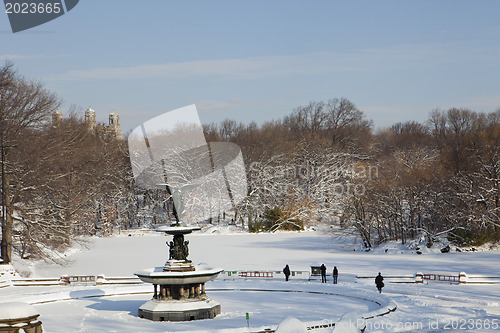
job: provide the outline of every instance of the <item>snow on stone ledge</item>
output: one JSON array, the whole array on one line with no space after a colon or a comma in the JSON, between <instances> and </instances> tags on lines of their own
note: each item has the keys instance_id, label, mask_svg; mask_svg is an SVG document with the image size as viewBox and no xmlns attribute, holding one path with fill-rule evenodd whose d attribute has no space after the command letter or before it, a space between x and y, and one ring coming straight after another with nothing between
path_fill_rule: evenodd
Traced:
<instances>
[{"instance_id":1,"label":"snow on stone ledge","mask_svg":"<svg viewBox=\"0 0 500 333\"><path fill-rule=\"evenodd\" d=\"M0 263L0 282L3 282L10 281L12 278L19 277L19 276L11 264L4 264Z\"/></svg>"},{"instance_id":2,"label":"snow on stone ledge","mask_svg":"<svg viewBox=\"0 0 500 333\"><path fill-rule=\"evenodd\" d=\"M19 319L34 317L39 316L39 313L31 306L26 303L18 302L7 302L5 303L0 303L0 321L12 320Z\"/></svg>"},{"instance_id":3,"label":"snow on stone ledge","mask_svg":"<svg viewBox=\"0 0 500 333\"><path fill-rule=\"evenodd\" d=\"M306 325L296 318L288 317L282 321L278 326L275 332L278 333L307 333L307 329Z\"/></svg>"}]
</instances>

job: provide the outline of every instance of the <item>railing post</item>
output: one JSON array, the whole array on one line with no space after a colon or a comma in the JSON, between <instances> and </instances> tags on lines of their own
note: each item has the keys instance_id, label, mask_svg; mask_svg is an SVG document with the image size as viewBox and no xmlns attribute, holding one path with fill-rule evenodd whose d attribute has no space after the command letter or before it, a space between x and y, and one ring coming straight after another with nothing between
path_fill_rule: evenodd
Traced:
<instances>
[{"instance_id":1,"label":"railing post","mask_svg":"<svg viewBox=\"0 0 500 333\"><path fill-rule=\"evenodd\" d=\"M104 275L98 275L96 281L96 285L102 285L106 280Z\"/></svg>"},{"instance_id":2,"label":"railing post","mask_svg":"<svg viewBox=\"0 0 500 333\"><path fill-rule=\"evenodd\" d=\"M68 285L69 283L69 277L66 275L62 275L59 280L59 284L62 285Z\"/></svg>"},{"instance_id":3,"label":"railing post","mask_svg":"<svg viewBox=\"0 0 500 333\"><path fill-rule=\"evenodd\" d=\"M459 284L466 284L468 279L467 274L464 272L460 272L459 277Z\"/></svg>"}]
</instances>

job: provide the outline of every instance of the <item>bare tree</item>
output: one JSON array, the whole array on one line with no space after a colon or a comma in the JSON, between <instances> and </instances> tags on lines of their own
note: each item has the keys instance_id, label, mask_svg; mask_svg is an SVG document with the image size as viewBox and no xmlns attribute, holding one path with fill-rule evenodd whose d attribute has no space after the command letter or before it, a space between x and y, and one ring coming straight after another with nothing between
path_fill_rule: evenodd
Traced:
<instances>
[{"instance_id":1,"label":"bare tree","mask_svg":"<svg viewBox=\"0 0 500 333\"><path fill-rule=\"evenodd\" d=\"M326 112L328 116L328 126L333 144L337 144L343 147L354 146L359 143L361 135L371 131L372 122L364 118L364 113L360 110L350 101L344 98L339 99L335 98L330 100L326 104Z\"/></svg>"},{"instance_id":2,"label":"bare tree","mask_svg":"<svg viewBox=\"0 0 500 333\"><path fill-rule=\"evenodd\" d=\"M125 163L126 157L120 142L113 138L101 137L89 129L83 121L75 116L71 116L54 124L49 124L37 129L26 129L23 133L24 140L19 141L18 149L12 152L10 167L12 171L11 180L18 185L10 190L12 203L15 211L13 215L14 225L14 246L24 258L30 255L49 260L54 249L65 249L78 235L109 234L120 221L123 210L121 203L127 197L126 174L129 169Z\"/></svg>"},{"instance_id":3,"label":"bare tree","mask_svg":"<svg viewBox=\"0 0 500 333\"><path fill-rule=\"evenodd\" d=\"M11 182L12 172L9 168L11 165L9 161L10 157L17 148L23 139L23 131L30 129L35 129L42 125L49 115L56 110L60 103L56 96L45 89L41 83L28 80L16 73L11 63L6 63L0 71L0 130L2 150L2 177L3 181L2 192L2 200L4 208L4 213L2 217L2 239L1 248L2 258L5 263L11 262L12 244L13 217L15 209L14 205L16 201L11 192L11 186L18 186L22 187L22 184L16 184Z\"/></svg>"},{"instance_id":4,"label":"bare tree","mask_svg":"<svg viewBox=\"0 0 500 333\"><path fill-rule=\"evenodd\" d=\"M278 208L282 211L282 217L275 224L271 230L275 230L286 224L294 223L299 220L309 224L315 221L320 221L338 215L341 209L341 197L351 190L350 183L353 177L353 163L365 159L361 156L344 153L338 153L333 150L314 150L307 146L303 146L288 154L277 154L272 158L252 163L249 168L249 194L245 203L249 220L261 215L267 210Z\"/></svg>"},{"instance_id":5,"label":"bare tree","mask_svg":"<svg viewBox=\"0 0 500 333\"><path fill-rule=\"evenodd\" d=\"M331 146L341 149L348 150L359 149L366 142L366 138L371 132L372 122L365 119L364 113L360 110L351 102L347 99L343 98L339 99L335 98L324 102L311 102L304 106L300 106L295 109L291 115L284 118L283 123L295 140L299 140L306 139L309 143L315 142L324 146Z\"/></svg>"}]
</instances>

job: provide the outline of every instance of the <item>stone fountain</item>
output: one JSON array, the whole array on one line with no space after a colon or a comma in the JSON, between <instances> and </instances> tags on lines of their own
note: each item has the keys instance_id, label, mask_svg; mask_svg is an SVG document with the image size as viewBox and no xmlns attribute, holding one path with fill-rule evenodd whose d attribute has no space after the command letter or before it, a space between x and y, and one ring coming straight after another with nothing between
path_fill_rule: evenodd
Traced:
<instances>
[{"instance_id":1,"label":"stone fountain","mask_svg":"<svg viewBox=\"0 0 500 333\"><path fill-rule=\"evenodd\" d=\"M152 320L179 321L212 318L220 313L220 305L205 295L205 283L216 277L223 270L205 267L195 266L188 260L189 248L184 236L199 228L186 225L186 221L210 219L216 206L219 212L234 210L237 204L245 198L248 190L243 156L238 146L227 142L217 142L207 143L195 104L165 113L147 121L134 129L128 137L129 154L135 183L138 187L145 189L165 189L170 195L169 201L173 201L173 211L176 223L156 229L174 237L169 243L169 259L164 266L135 273L141 280L154 285L154 298L140 307L138 316Z\"/></svg>"},{"instance_id":2,"label":"stone fountain","mask_svg":"<svg viewBox=\"0 0 500 333\"><path fill-rule=\"evenodd\" d=\"M153 298L138 309L139 317L157 321L184 321L204 319L212 319L221 312L220 304L208 297L205 292L205 283L215 278L223 270L214 268L193 265L192 261L188 260L189 248L189 241L185 240L183 236L201 228L194 226L184 225L179 219L174 205L174 215L177 222L167 226L158 227L156 230L173 236L173 240L167 243L169 247L169 259L163 267L157 267L141 271L135 273L142 281L153 284L154 290Z\"/></svg>"}]
</instances>

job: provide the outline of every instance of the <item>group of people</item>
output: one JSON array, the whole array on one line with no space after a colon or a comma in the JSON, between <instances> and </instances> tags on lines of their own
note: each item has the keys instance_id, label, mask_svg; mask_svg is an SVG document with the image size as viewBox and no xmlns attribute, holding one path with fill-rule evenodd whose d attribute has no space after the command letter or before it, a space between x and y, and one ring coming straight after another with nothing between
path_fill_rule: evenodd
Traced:
<instances>
[{"instance_id":1,"label":"group of people","mask_svg":"<svg viewBox=\"0 0 500 333\"><path fill-rule=\"evenodd\" d=\"M382 288L384 287L384 283L383 281L384 279L380 272L379 272L375 279L375 283L379 293L382 293ZM327 278L326 274L327 270L326 266L323 263L320 267L320 271L322 280L322 283L327 283ZM337 267L335 265L332 272L333 282L333 284L337 284L339 272ZM283 271L286 281L288 281L291 273L290 269L288 264L284 267Z\"/></svg>"},{"instance_id":2,"label":"group of people","mask_svg":"<svg viewBox=\"0 0 500 333\"><path fill-rule=\"evenodd\" d=\"M327 283L327 279L326 275L327 269L325 265L323 263L320 267L321 276L322 280L322 283ZM335 265L332 274L333 280L333 284L337 284L339 272L336 266Z\"/></svg>"},{"instance_id":3,"label":"group of people","mask_svg":"<svg viewBox=\"0 0 500 333\"><path fill-rule=\"evenodd\" d=\"M320 267L320 270L322 279L322 283L326 283L327 282L326 273L327 270L325 265L323 263ZM333 279L333 284L337 284L339 272L336 266L335 265L332 273ZM291 273L290 269L288 264L284 267L283 271L286 281L288 281Z\"/></svg>"}]
</instances>

